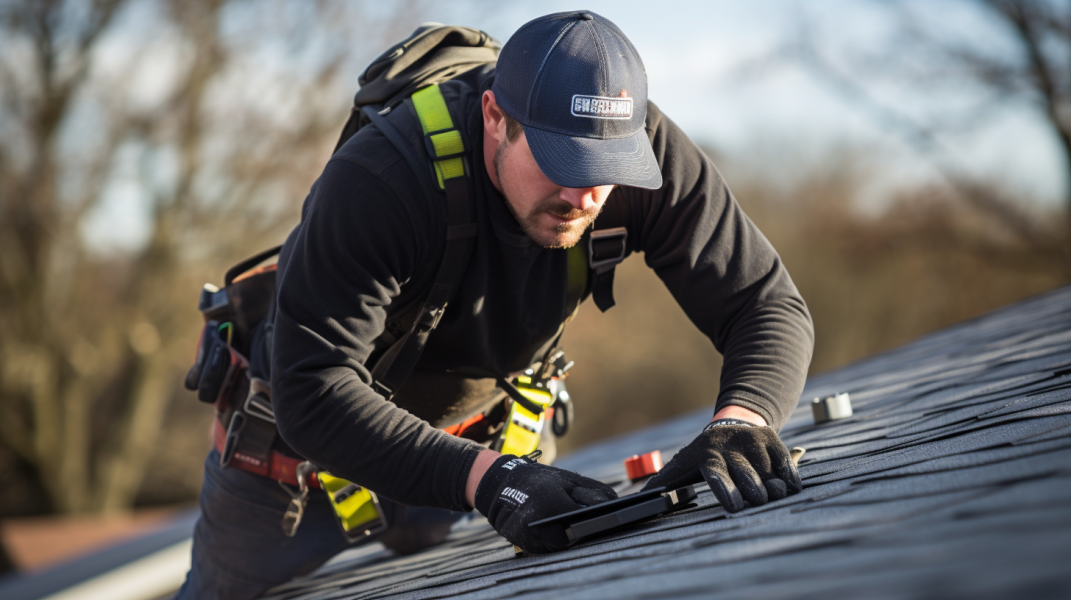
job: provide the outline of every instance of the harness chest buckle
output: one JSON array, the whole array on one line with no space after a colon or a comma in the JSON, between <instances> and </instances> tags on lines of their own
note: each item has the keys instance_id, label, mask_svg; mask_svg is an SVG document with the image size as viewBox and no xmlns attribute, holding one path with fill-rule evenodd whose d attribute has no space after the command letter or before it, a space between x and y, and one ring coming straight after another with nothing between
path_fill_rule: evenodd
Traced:
<instances>
[{"instance_id":1,"label":"harness chest buckle","mask_svg":"<svg viewBox=\"0 0 1071 600\"><path fill-rule=\"evenodd\" d=\"M614 267L625 259L626 251L627 228L622 227L592 231L589 238L588 247L588 255L590 268L600 274Z\"/></svg>"}]
</instances>

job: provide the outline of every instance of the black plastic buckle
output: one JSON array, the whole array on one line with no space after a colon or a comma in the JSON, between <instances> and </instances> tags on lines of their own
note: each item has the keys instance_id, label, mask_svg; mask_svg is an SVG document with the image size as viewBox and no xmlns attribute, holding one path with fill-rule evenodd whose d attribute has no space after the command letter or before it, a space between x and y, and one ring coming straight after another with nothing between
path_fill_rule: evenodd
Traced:
<instances>
[{"instance_id":1,"label":"black plastic buckle","mask_svg":"<svg viewBox=\"0 0 1071 600\"><path fill-rule=\"evenodd\" d=\"M430 132L424 135L424 143L426 150L433 160L440 161L460 157L466 154L467 150L464 138L456 128L449 128ZM462 143L462 148L459 152L443 155L438 155L434 144L432 140L432 136L439 135L452 131L457 131Z\"/></svg>"},{"instance_id":2,"label":"black plastic buckle","mask_svg":"<svg viewBox=\"0 0 1071 600\"><path fill-rule=\"evenodd\" d=\"M612 268L624 260L626 253L627 228L622 227L592 231L588 243L588 256L590 268L600 274ZM608 253L607 246L611 246ZM616 242L616 246L610 245ZM599 249L595 248L598 243Z\"/></svg>"},{"instance_id":3,"label":"black plastic buckle","mask_svg":"<svg viewBox=\"0 0 1071 600\"><path fill-rule=\"evenodd\" d=\"M208 314L214 314L229 306L229 301L227 289L221 289L207 282L202 289L198 308L200 312Z\"/></svg>"}]
</instances>

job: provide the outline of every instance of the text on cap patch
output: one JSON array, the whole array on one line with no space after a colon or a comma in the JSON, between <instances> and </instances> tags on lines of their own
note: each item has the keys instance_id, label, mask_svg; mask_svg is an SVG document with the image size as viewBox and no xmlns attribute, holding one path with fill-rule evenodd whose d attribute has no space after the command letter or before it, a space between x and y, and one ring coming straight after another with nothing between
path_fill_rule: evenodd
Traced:
<instances>
[{"instance_id":1,"label":"text on cap patch","mask_svg":"<svg viewBox=\"0 0 1071 600\"><path fill-rule=\"evenodd\" d=\"M572 97L571 114L580 117L610 119L630 119L632 116L633 98L622 98L582 95L577 94Z\"/></svg>"}]
</instances>

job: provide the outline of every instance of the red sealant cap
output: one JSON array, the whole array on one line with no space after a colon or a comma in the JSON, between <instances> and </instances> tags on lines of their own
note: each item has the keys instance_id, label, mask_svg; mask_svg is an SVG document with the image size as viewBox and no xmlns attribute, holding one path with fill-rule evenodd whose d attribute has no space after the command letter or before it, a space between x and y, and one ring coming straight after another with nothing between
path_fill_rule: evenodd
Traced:
<instances>
[{"instance_id":1,"label":"red sealant cap","mask_svg":"<svg viewBox=\"0 0 1071 600\"><path fill-rule=\"evenodd\" d=\"M656 450L642 455L634 455L624 461L626 473L630 480L635 481L654 474L658 472L662 467L663 463L660 450Z\"/></svg>"}]
</instances>

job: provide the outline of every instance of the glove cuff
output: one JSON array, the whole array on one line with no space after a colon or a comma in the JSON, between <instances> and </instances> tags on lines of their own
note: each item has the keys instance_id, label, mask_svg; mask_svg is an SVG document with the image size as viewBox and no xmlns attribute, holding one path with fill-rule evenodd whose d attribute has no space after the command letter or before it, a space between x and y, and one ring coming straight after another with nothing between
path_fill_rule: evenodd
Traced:
<instances>
[{"instance_id":1,"label":"glove cuff","mask_svg":"<svg viewBox=\"0 0 1071 600\"><path fill-rule=\"evenodd\" d=\"M716 427L723 426L730 426L741 425L754 428L755 424L740 419L730 418L722 418L724 419L713 420L704 427L703 432L705 432Z\"/></svg>"},{"instance_id":2,"label":"glove cuff","mask_svg":"<svg viewBox=\"0 0 1071 600\"><path fill-rule=\"evenodd\" d=\"M502 455L488 468L478 484L475 496L475 509L485 516L487 516L493 502L504 485L508 476L514 469L528 466L534 462L524 457L519 457L511 455Z\"/></svg>"}]
</instances>

